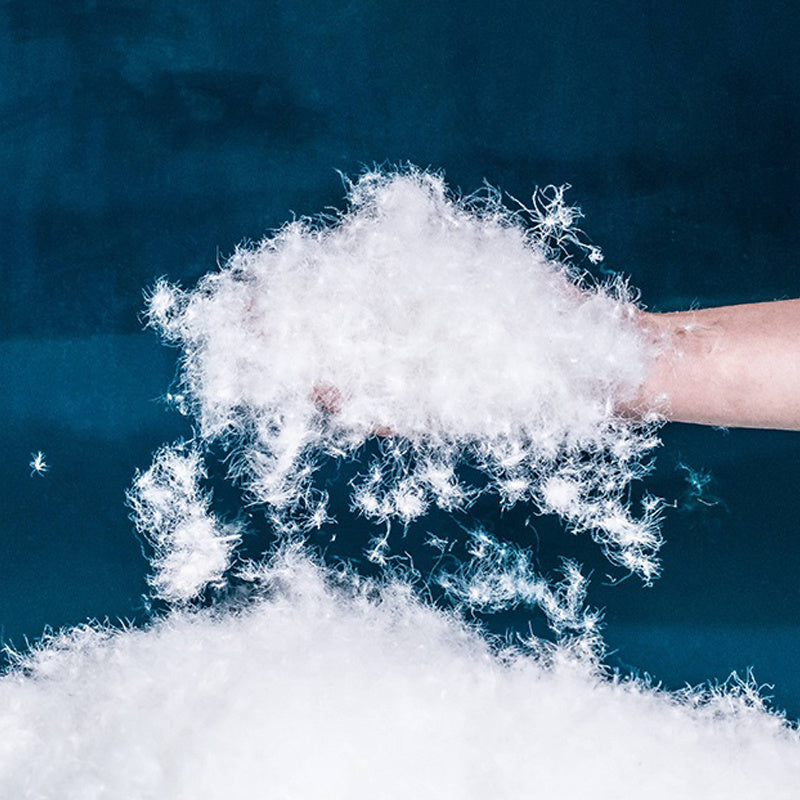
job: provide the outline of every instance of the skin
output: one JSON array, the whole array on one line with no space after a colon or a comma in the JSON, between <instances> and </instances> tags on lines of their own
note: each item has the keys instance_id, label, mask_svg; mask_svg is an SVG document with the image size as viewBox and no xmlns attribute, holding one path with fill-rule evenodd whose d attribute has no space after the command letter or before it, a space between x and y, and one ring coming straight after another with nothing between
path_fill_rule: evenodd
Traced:
<instances>
[{"instance_id":1,"label":"skin","mask_svg":"<svg viewBox=\"0 0 800 800\"><path fill-rule=\"evenodd\" d=\"M784 300L664 314L641 313L639 320L644 332L657 344L660 354L651 373L634 401L621 411L637 416L655 413L669 420L717 426L800 430L800 300Z\"/></svg>"},{"instance_id":2,"label":"skin","mask_svg":"<svg viewBox=\"0 0 800 800\"><path fill-rule=\"evenodd\" d=\"M658 353L652 370L635 399L619 409L620 414L634 417L657 416L672 421L728 427L800 430L800 303L800 299L738 305L662 314L638 312L638 324L654 344ZM313 388L312 400L326 414L337 414L341 407L342 395L335 386L322 383ZM391 429L379 425L374 432L377 436L391 436Z\"/></svg>"}]
</instances>

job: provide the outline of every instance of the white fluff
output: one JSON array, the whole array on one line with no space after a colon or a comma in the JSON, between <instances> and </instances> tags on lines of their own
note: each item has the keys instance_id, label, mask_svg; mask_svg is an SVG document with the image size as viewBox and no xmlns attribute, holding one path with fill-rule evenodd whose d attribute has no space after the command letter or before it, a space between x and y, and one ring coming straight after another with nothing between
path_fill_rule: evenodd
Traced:
<instances>
[{"instance_id":1,"label":"white fluff","mask_svg":"<svg viewBox=\"0 0 800 800\"><path fill-rule=\"evenodd\" d=\"M796 798L800 779L800 748L796 734L765 712L746 686L734 695L687 693L681 698L634 683L609 681L558 649L545 662L528 655L493 652L482 637L451 616L421 604L406 585L353 587L352 581L337 582L291 547L264 568L251 569L256 594L241 610L176 611L147 630L118 632L78 629L56 639L0 681L0 797L45 800L204 800L208 798L419 798L565 798L675 800L778 800Z\"/></svg>"},{"instance_id":2,"label":"white fluff","mask_svg":"<svg viewBox=\"0 0 800 800\"><path fill-rule=\"evenodd\" d=\"M414 519L434 503L447 510L467 507L477 492L458 478L463 462L482 469L502 504L525 500L592 534L612 560L650 580L657 572L659 502L646 496L638 519L626 505L626 487L642 472L641 457L657 443L650 431L617 416L614 407L635 395L653 355L634 325L634 308L620 291L579 289L553 255L580 240L576 217L557 189L540 197L527 217L506 211L495 193L456 201L438 176L412 171L366 175L350 189L351 209L333 221L292 223L252 250L238 250L228 264L189 293L160 281L148 298L150 320L183 349L181 408L197 414L199 441L160 449L128 494L137 528L153 546L152 592L172 604L171 611L142 631L82 626L49 638L0 679L0 797L24 800L202 800L223 797L308 798L565 798L675 800L789 800L800 785L800 743L797 731L766 710L752 684L670 693L602 673L598 615L584 607L586 581L571 561L556 582L538 574L529 551L474 531L468 561L436 576L458 609L489 612L524 604L542 608L559 641L502 644L419 598L414 585L398 578L372 582L319 564L288 537L269 561L236 566L237 600L194 611L190 604L208 585L223 586L231 574L241 530L216 518L204 489L203 443L220 438L234 451L234 476L243 480L253 500L267 504L283 533L327 524L326 494L313 485L313 470L320 456L345 457L383 428L380 455L353 486L353 508L380 521ZM372 543L371 556L381 563L390 547L387 530Z\"/></svg>"},{"instance_id":3,"label":"white fluff","mask_svg":"<svg viewBox=\"0 0 800 800\"><path fill-rule=\"evenodd\" d=\"M200 481L206 477L200 452L192 446L176 445L162 448L155 454L152 466L143 473L137 474L127 499L133 511L133 519L137 529L150 543L154 551L150 559L153 572L148 579L155 596L171 602L182 602L194 599L209 585L221 585L224 573L229 568L233 550L242 536L237 526L220 522L209 510L209 496L200 489Z\"/></svg>"},{"instance_id":4,"label":"white fluff","mask_svg":"<svg viewBox=\"0 0 800 800\"><path fill-rule=\"evenodd\" d=\"M436 580L450 596L469 609L484 612L495 612L521 606L540 609L545 615L552 630L560 636L567 633L576 634L582 642L582 649L589 658L601 649L597 631L600 619L598 613L584 607L589 582L574 562L565 559L562 568L562 580L555 582L538 574L532 553L528 550L501 542L479 528L471 533L470 559L456 573L441 573Z\"/></svg>"},{"instance_id":5,"label":"white fluff","mask_svg":"<svg viewBox=\"0 0 800 800\"><path fill-rule=\"evenodd\" d=\"M634 323L635 309L619 287L580 289L566 267L552 259L554 248L578 241L577 210L566 206L558 189L528 213L508 211L494 191L459 200L449 194L440 176L411 169L394 173L368 173L349 187L350 210L334 219L294 221L252 249L240 248L220 271L206 276L190 293L160 281L149 296L148 317L167 339L183 347L182 390L206 440L225 439L238 453L236 472L256 502L268 504L282 530L302 530L325 521L325 495L313 487L312 473L320 452L341 456L354 451L377 431L391 431L380 461L353 489L353 507L376 520L413 520L434 504L448 510L468 506L475 492L457 477L457 465L466 462L481 469L505 505L525 499L562 516L574 529L589 530L613 561L649 580L657 573L660 539L655 506L637 520L625 502L625 487L641 473L641 455L657 443L650 432L614 414L616 406L634 396L646 374L653 353Z\"/></svg>"}]
</instances>

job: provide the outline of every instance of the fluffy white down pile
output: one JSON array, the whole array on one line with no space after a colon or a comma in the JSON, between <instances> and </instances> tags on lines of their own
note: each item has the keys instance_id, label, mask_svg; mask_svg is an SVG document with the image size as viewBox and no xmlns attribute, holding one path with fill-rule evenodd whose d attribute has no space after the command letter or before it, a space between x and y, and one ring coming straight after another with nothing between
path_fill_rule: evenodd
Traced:
<instances>
[{"instance_id":1,"label":"fluffy white down pile","mask_svg":"<svg viewBox=\"0 0 800 800\"><path fill-rule=\"evenodd\" d=\"M160 281L149 298L150 321L183 349L180 402L199 422L198 441L159 449L149 470L137 475L128 500L138 529L153 546L151 586L173 609L145 629L116 631L86 626L50 638L0 678L0 797L27 800L203 800L207 798L565 798L675 800L795 800L800 784L799 733L765 709L752 686L672 694L602 674L597 614L584 608L586 581L569 561L557 581L537 575L531 553L475 530L470 541L470 560L437 579L459 608L492 611L524 604L541 608L561 643L529 642L525 651L503 648L451 614L420 600L413 586L397 579L371 583L312 561L295 537L310 526L327 524L326 496L312 481L319 457L350 455L378 431L384 434L379 457L351 487L354 510L382 521L409 521L436 503L445 510L466 507L476 491L459 480L458 465L481 468L502 504L525 500L592 534L613 561L649 580L657 572L658 504L646 498L639 519L630 512L625 492L655 441L650 431L618 417L614 408L635 394L653 354L635 326L635 308L620 291L579 289L545 246L578 239L575 216L558 191L545 196L526 222L503 207L495 193L459 201L449 196L440 177L410 170L365 176L350 188L350 210L326 223L295 221L253 249L241 251L189 293ZM233 476L243 481L253 501L267 505L284 543L263 565L235 561L242 530L215 517L204 481L203 445L218 439L230 446ZM234 572L245 587L237 600L194 611L190 603L209 585L222 586ZM380 563L390 545L385 535L371 554Z\"/></svg>"},{"instance_id":2,"label":"fluffy white down pile","mask_svg":"<svg viewBox=\"0 0 800 800\"><path fill-rule=\"evenodd\" d=\"M148 629L113 633L76 629L26 660L20 671L0 679L0 797L45 800L145 799L200 800L207 798L478 798L492 800L521 797L672 800L795 799L800 781L800 743L778 719L764 713L750 695L679 698L631 683L614 683L556 650L543 662L526 655L493 655L484 639L454 618L420 603L406 586L332 587L326 574L291 547L265 568L250 570L258 596L237 611L175 612Z\"/></svg>"},{"instance_id":3,"label":"fluffy white down pile","mask_svg":"<svg viewBox=\"0 0 800 800\"><path fill-rule=\"evenodd\" d=\"M626 488L641 472L641 456L656 443L651 431L620 418L614 409L634 396L644 378L653 353L635 323L636 310L619 285L586 289L554 257L553 244L578 240L578 211L565 205L560 189L540 196L532 212L510 211L492 190L460 200L450 195L441 177L410 168L400 172L366 174L349 187L349 210L332 218L295 221L252 248L240 248L219 271L206 276L189 292L160 280L147 300L149 321L171 342L182 347L181 399L196 418L202 439L226 441L235 454L233 474L243 482L253 500L272 509L275 524L285 531L301 531L327 523L327 495L312 483L320 455L349 455L377 432L391 432L380 457L352 488L353 508L377 521L412 521L434 504L447 510L467 507L476 494L457 474L458 463L479 468L504 505L526 500L565 519L576 530L589 530L613 561L649 580L658 572L658 504L650 500L637 518L626 502Z\"/></svg>"}]
</instances>

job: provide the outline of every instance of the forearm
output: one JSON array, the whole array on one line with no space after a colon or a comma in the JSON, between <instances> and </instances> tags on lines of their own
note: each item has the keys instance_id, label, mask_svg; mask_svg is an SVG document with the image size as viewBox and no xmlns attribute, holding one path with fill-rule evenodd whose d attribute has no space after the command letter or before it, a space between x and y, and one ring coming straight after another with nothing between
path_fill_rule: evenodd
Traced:
<instances>
[{"instance_id":1,"label":"forearm","mask_svg":"<svg viewBox=\"0 0 800 800\"><path fill-rule=\"evenodd\" d=\"M659 353L649 376L636 399L627 410L640 415L654 412L670 420L731 427L750 427L800 430L800 299L663 314L641 314L641 324L647 335L653 339Z\"/></svg>"}]
</instances>

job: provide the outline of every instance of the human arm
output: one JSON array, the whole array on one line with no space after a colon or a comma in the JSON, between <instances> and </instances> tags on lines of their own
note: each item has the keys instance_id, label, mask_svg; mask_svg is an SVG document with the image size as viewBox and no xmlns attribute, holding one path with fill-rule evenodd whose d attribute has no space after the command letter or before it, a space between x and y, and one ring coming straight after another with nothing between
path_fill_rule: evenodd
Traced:
<instances>
[{"instance_id":1,"label":"human arm","mask_svg":"<svg viewBox=\"0 0 800 800\"><path fill-rule=\"evenodd\" d=\"M786 300L662 314L641 313L639 320L643 330L655 343L659 354L637 398L624 409L627 414L644 415L653 412L670 420L727 427L743 427L800 430L800 300Z\"/></svg>"}]
</instances>

